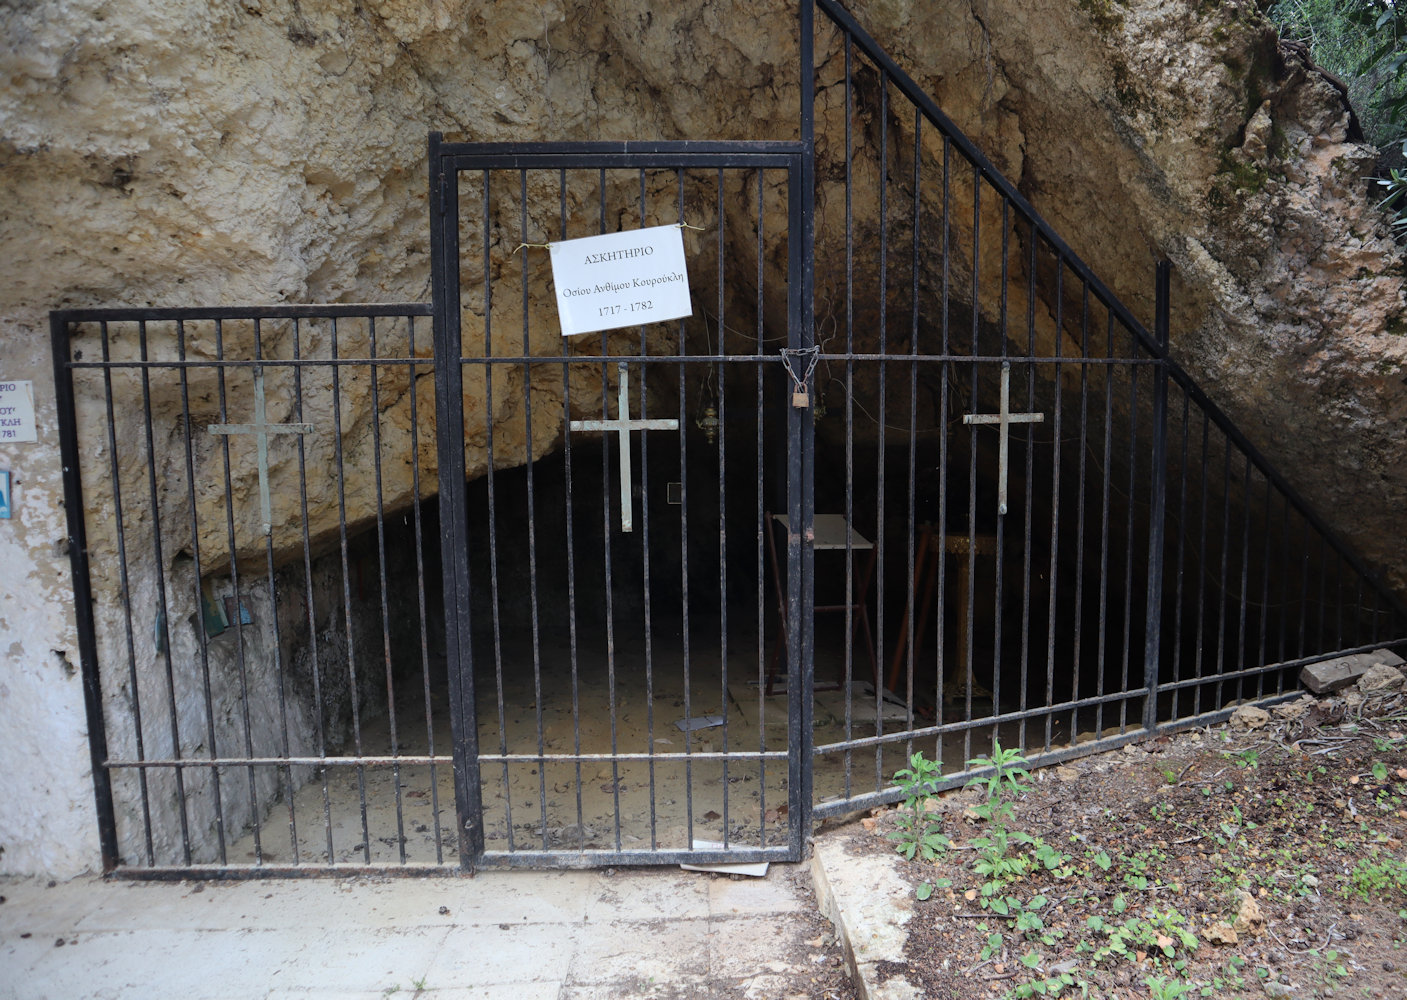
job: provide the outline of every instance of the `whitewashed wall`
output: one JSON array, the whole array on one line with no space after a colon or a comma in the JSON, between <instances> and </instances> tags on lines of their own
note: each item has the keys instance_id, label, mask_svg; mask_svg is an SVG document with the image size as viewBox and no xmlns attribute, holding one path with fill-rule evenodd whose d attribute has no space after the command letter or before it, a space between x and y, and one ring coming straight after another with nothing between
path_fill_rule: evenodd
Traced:
<instances>
[{"instance_id":1,"label":"whitewashed wall","mask_svg":"<svg viewBox=\"0 0 1407 1000\"><path fill-rule=\"evenodd\" d=\"M34 313L0 320L0 380L27 379L34 382L38 439L35 443L0 444L0 467L12 471L12 519L0 521L0 850L0 873L43 873L66 878L98 866L99 853L73 610L70 567L64 540L66 532L47 317Z\"/></svg>"}]
</instances>

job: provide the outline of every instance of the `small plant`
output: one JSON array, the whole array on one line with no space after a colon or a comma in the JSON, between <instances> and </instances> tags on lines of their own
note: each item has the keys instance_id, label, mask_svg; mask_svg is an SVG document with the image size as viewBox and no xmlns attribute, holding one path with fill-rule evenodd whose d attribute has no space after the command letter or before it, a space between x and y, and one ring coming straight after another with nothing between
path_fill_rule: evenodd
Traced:
<instances>
[{"instance_id":1,"label":"small plant","mask_svg":"<svg viewBox=\"0 0 1407 1000\"><path fill-rule=\"evenodd\" d=\"M1345 893L1354 892L1366 899L1377 897L1388 891L1407 893L1407 864L1393 856L1385 854L1374 848L1370 857L1360 860L1349 874L1349 886Z\"/></svg>"},{"instance_id":2,"label":"small plant","mask_svg":"<svg viewBox=\"0 0 1407 1000\"><path fill-rule=\"evenodd\" d=\"M1193 985L1162 976L1149 976L1144 981L1149 989L1149 996L1155 1000L1178 1000L1189 993L1194 989Z\"/></svg>"},{"instance_id":3,"label":"small plant","mask_svg":"<svg viewBox=\"0 0 1407 1000\"><path fill-rule=\"evenodd\" d=\"M971 809L974 814L988 823L987 833L972 840L972 845L979 853L973 869L986 880L982 890L984 898L994 896L1006 885L1022 877L1030 869L1030 861L1022 855L1012 853L1011 844L1034 845L1036 840L1025 833L1013 833L1009 826L1015 814L1012 799L1022 791L1029 772L1022 766L1027 762L1018 749L1002 749L999 742L994 741L992 756L969 760L969 766L991 768L990 775L971 779L967 786L986 790L985 800Z\"/></svg>"},{"instance_id":4,"label":"small plant","mask_svg":"<svg viewBox=\"0 0 1407 1000\"><path fill-rule=\"evenodd\" d=\"M929 862L945 854L951 842L938 828L939 823L932 819L928 806L941 771L941 761L928 761L920 750L910 757L910 766L895 773L894 780L905 796L896 817L897 830L889 836L896 841L896 851L911 861L917 856ZM932 887L918 898L925 899L931 894Z\"/></svg>"},{"instance_id":5,"label":"small plant","mask_svg":"<svg viewBox=\"0 0 1407 1000\"><path fill-rule=\"evenodd\" d=\"M1390 226L1393 234L1399 238L1407 237L1407 171L1391 169L1387 178L1378 178L1376 183L1386 190L1386 195L1379 203L1379 207L1389 212L1391 217Z\"/></svg>"}]
</instances>

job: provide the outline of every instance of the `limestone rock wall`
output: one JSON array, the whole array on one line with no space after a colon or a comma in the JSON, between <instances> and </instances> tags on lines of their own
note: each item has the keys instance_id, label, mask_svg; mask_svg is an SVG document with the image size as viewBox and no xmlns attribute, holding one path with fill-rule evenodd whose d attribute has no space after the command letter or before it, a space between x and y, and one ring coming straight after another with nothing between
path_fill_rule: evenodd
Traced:
<instances>
[{"instance_id":1,"label":"limestone rock wall","mask_svg":"<svg viewBox=\"0 0 1407 1000\"><path fill-rule=\"evenodd\" d=\"M69 871L93 863L90 834L67 836L70 847L41 846L34 830L62 814L73 829L89 829L79 686L58 664L77 660L65 589L58 456L45 339L47 309L65 306L266 302L427 300L429 290L424 137L433 129L476 140L567 139L791 138L797 132L793 5L772 0L665 5L638 0L475 4L454 0L254 0L127 6L99 0L0 7L0 244L9 263L0 298L4 377L35 379L42 427L38 444L0 448L0 462L21 473L20 515L0 531L0 567L27 611L0 613L0 646L11 649L0 692L30 721L23 738L6 729L0 749L6 801L58 800L0 814L0 868ZM1349 116L1336 90L1296 52L1281 50L1254 3L1139 0L856 0L854 12L1140 317L1151 319L1153 262L1164 256L1175 262L1173 349L1222 405L1359 550L1407 591L1397 512L1407 503L1404 257L1371 204L1372 152L1351 140ZM545 420L517 450L522 457L552 448L560 429ZM481 323L482 305L466 299L466 324ZM505 208L499 239L516 239ZM817 204L833 212L824 177ZM32 743L63 749L34 757ZM542 386L544 414L557 390Z\"/></svg>"}]
</instances>

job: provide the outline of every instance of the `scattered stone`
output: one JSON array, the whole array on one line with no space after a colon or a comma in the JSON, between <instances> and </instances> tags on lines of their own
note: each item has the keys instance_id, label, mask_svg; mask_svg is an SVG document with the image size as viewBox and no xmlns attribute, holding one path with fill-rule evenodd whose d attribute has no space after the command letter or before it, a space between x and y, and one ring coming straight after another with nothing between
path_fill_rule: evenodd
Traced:
<instances>
[{"instance_id":1,"label":"scattered stone","mask_svg":"<svg viewBox=\"0 0 1407 1000\"><path fill-rule=\"evenodd\" d=\"M1079 770L1073 767L1067 766L1059 766L1054 769L1055 777L1059 780L1065 782L1072 782L1076 781L1080 778L1081 774Z\"/></svg>"},{"instance_id":2,"label":"scattered stone","mask_svg":"<svg viewBox=\"0 0 1407 1000\"><path fill-rule=\"evenodd\" d=\"M1355 687L1345 692L1344 703L1349 709L1355 709L1360 707L1365 701L1365 695Z\"/></svg>"},{"instance_id":3,"label":"scattered stone","mask_svg":"<svg viewBox=\"0 0 1407 1000\"><path fill-rule=\"evenodd\" d=\"M1294 996L1294 988L1288 985L1274 980L1265 982L1264 987L1264 991L1268 997L1277 998L1286 998Z\"/></svg>"},{"instance_id":4,"label":"scattered stone","mask_svg":"<svg viewBox=\"0 0 1407 1000\"><path fill-rule=\"evenodd\" d=\"M1252 729L1259 729L1265 727L1270 721L1270 714L1266 710L1253 706L1245 705L1236 709L1230 720L1232 726L1237 728Z\"/></svg>"},{"instance_id":5,"label":"scattered stone","mask_svg":"<svg viewBox=\"0 0 1407 1000\"><path fill-rule=\"evenodd\" d=\"M1294 721L1306 715L1317 700L1308 694L1295 701L1284 703L1276 706L1271 710L1273 717L1283 721Z\"/></svg>"},{"instance_id":6,"label":"scattered stone","mask_svg":"<svg viewBox=\"0 0 1407 1000\"><path fill-rule=\"evenodd\" d=\"M1243 893L1239 912L1233 924L1233 930L1239 935L1254 937L1264 933L1266 926L1266 921L1254 896Z\"/></svg>"},{"instance_id":7,"label":"scattered stone","mask_svg":"<svg viewBox=\"0 0 1407 1000\"><path fill-rule=\"evenodd\" d=\"M1404 660L1387 650L1356 654L1308 665L1301 670L1300 680L1309 690L1317 694L1331 693L1348 687L1377 664L1392 667L1402 667Z\"/></svg>"},{"instance_id":8,"label":"scattered stone","mask_svg":"<svg viewBox=\"0 0 1407 1000\"><path fill-rule=\"evenodd\" d=\"M1217 945L1233 946L1239 944L1239 937L1235 929L1225 922L1218 922L1203 930L1202 935L1205 940L1212 944Z\"/></svg>"},{"instance_id":9,"label":"scattered stone","mask_svg":"<svg viewBox=\"0 0 1407 1000\"><path fill-rule=\"evenodd\" d=\"M1357 687L1365 696L1385 694L1403 687L1404 679L1402 673L1398 670L1385 664L1379 663L1371 667L1358 678Z\"/></svg>"}]
</instances>

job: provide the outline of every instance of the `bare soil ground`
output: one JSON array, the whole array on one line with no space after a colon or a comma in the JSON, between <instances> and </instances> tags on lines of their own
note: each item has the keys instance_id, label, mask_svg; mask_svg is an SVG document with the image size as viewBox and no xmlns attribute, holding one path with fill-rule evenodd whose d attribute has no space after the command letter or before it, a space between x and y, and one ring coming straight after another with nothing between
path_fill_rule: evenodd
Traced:
<instances>
[{"instance_id":1,"label":"bare soil ground","mask_svg":"<svg viewBox=\"0 0 1407 1000\"><path fill-rule=\"evenodd\" d=\"M1023 778L1009 817L1005 876L979 873L981 858L992 858L993 821L980 815L986 794L972 788L919 802L924 824L951 844L926 861L921 850L904 867L918 896L904 961L881 974L902 975L931 998L1014 997L1407 997L1407 862L1407 707L1400 692L1364 701L1355 694L1346 699L1304 700L1280 707L1256 729L1230 724L1141 743ZM852 828L852 849L892 853L903 808L879 812Z\"/></svg>"}]
</instances>

